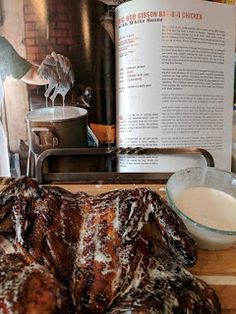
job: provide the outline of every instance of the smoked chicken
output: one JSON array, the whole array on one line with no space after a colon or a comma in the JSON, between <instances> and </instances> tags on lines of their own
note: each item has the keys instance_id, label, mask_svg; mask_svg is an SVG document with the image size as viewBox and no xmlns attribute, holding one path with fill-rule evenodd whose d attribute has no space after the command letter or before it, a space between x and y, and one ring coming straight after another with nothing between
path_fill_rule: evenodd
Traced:
<instances>
[{"instance_id":1,"label":"smoked chicken","mask_svg":"<svg viewBox=\"0 0 236 314\"><path fill-rule=\"evenodd\" d=\"M1 254L0 259L0 313L5 314L9 313L26 314L40 313L45 314L58 313L69 314L72 308L72 305L69 296L67 296L68 292L48 270L34 261L27 253L23 254L19 253L11 254Z\"/></svg>"},{"instance_id":2,"label":"smoked chicken","mask_svg":"<svg viewBox=\"0 0 236 314\"><path fill-rule=\"evenodd\" d=\"M196 246L183 223L158 194L146 188L138 188L131 190L117 190L94 196L89 196L82 192L73 194L59 187L39 186L36 181L29 178L21 178L12 183L0 193L0 230L17 248L21 248L21 259L23 254L29 255L46 275L51 274L58 286L63 286L69 296L66 302L60 306L65 307L64 313L70 308L71 313L94 314L106 313L113 314L129 313L133 314L160 313L220 313L220 306L214 291L204 282L194 277L185 267L193 265L196 261ZM0 297L3 305L9 285L7 277L2 277ZM22 300L25 307L30 301L30 297ZM24 291L24 281L18 287L19 291ZM8 256L2 253L2 259L8 259ZM27 313L45 313L38 311L33 311ZM57 313L53 308L49 313Z\"/></svg>"}]
</instances>

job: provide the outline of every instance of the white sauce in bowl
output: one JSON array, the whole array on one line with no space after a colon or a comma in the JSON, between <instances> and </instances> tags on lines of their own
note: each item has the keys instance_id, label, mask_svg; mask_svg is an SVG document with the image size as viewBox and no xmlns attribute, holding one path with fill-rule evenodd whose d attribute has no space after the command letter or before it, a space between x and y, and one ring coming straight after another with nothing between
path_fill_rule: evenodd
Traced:
<instances>
[{"instance_id":1,"label":"white sauce in bowl","mask_svg":"<svg viewBox=\"0 0 236 314\"><path fill-rule=\"evenodd\" d=\"M179 210L183 212L186 216L199 223L207 226L213 228L223 230L232 231L236 231L236 199L228 194L224 192L212 188L202 187L194 187L184 190L175 200L175 204Z\"/></svg>"}]
</instances>

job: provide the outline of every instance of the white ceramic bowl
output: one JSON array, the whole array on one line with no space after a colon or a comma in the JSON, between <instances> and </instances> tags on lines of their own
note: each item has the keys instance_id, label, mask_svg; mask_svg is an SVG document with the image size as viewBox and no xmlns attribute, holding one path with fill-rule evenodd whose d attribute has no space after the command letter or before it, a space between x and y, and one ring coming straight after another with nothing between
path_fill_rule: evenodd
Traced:
<instances>
[{"instance_id":1,"label":"white ceramic bowl","mask_svg":"<svg viewBox=\"0 0 236 314\"><path fill-rule=\"evenodd\" d=\"M226 228L223 230L216 229L203 224L190 218L177 207L175 201L178 196L186 189L194 187L207 187L222 191L230 195L236 199L236 175L232 173L214 168L206 167L194 167L190 168L184 169L173 174L167 181L166 188L167 200L174 211L181 217L187 228L197 243L198 247L202 249L215 250L224 249L233 246L236 242L236 229L230 231Z\"/></svg>"}]
</instances>

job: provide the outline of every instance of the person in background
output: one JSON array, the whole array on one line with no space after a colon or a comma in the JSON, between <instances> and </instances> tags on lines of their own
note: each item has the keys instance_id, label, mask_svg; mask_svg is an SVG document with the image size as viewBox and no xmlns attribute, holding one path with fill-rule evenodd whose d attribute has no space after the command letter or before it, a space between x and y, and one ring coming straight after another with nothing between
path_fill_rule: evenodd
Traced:
<instances>
[{"instance_id":1,"label":"person in background","mask_svg":"<svg viewBox=\"0 0 236 314\"><path fill-rule=\"evenodd\" d=\"M4 91L3 84L6 77L11 76L13 79L20 80L28 84L43 85L49 84L52 91L54 87L57 93L65 95L74 81L74 77L70 60L66 57L53 52L44 59L40 66L35 65L30 62L19 55L9 41L4 37L0 35L0 177L11 176L10 169L7 140L1 120L1 110L4 97Z\"/></svg>"}]
</instances>

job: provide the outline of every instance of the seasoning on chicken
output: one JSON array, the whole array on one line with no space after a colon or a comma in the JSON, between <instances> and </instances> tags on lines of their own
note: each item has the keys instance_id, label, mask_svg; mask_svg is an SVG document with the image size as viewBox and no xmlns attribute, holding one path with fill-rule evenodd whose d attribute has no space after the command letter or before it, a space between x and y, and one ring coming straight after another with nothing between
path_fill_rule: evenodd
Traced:
<instances>
[{"instance_id":1,"label":"seasoning on chicken","mask_svg":"<svg viewBox=\"0 0 236 314\"><path fill-rule=\"evenodd\" d=\"M6 314L10 313L25 314L48 314L55 313L62 314L71 313L72 305L67 291L48 270L34 261L33 258L26 254L16 253L10 254L2 254L0 257L0 313Z\"/></svg>"},{"instance_id":2,"label":"seasoning on chicken","mask_svg":"<svg viewBox=\"0 0 236 314\"><path fill-rule=\"evenodd\" d=\"M34 180L27 178L22 178L9 185L0 195L0 208L2 224L5 218L12 221L12 241L23 246L28 253L40 264L53 274L65 287L73 300L75 309L73 313L106 313L115 314L122 313L141 314L156 313L220 313L220 306L214 291L204 282L194 277L185 267L193 265L196 261L197 248L182 221L169 207L165 201L157 193L145 188L138 188L130 190L117 190L94 196L89 196L82 192L74 194L58 187L40 187ZM10 238L8 223L7 233ZM0 224L0 230L4 231Z\"/></svg>"}]
</instances>

